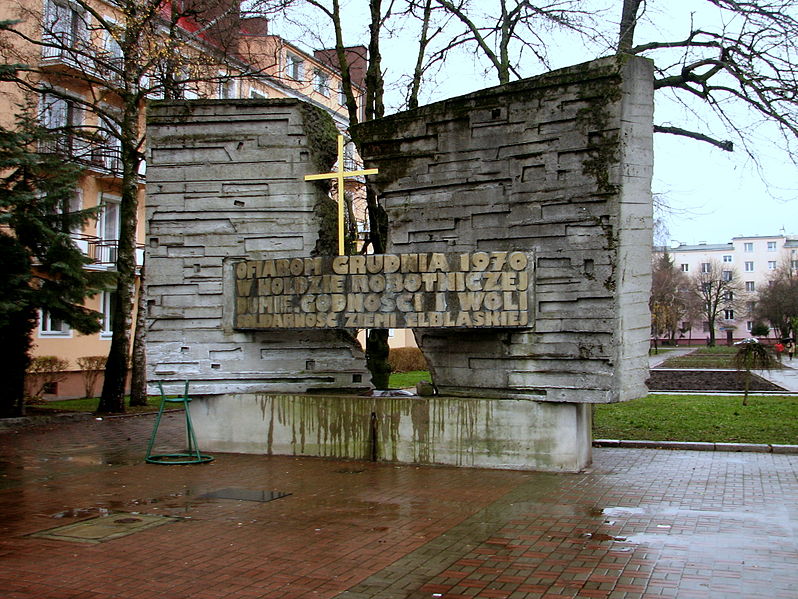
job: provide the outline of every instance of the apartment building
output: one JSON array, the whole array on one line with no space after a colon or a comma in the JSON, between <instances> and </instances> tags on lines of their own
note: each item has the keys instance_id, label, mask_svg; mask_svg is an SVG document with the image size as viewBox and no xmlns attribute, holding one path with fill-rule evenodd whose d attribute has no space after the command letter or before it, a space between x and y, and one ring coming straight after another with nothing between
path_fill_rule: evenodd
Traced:
<instances>
[{"instance_id":1,"label":"apartment building","mask_svg":"<svg viewBox=\"0 0 798 599\"><path fill-rule=\"evenodd\" d=\"M31 40L9 34L1 41L4 61L32 65L27 87L0 82L0 125L12 127L17 106L32 100L42 123L49 129L62 131L54 148L45 148L85 166L74 200L75 207L102 207L98 220L73 234L77 244L93 261L87 268L114 270L119 236L122 171L120 144L113 135L102 134L116 126L103 118L122 104L113 84L129 55L123 58L116 29L108 24L123 23L122 3L111 0L12 0L0 4L0 19L19 21L15 27ZM177 41L180 45L169 57L183 62L171 64L173 87L158 84L162 62L151 61L152 67L135 82L149 88L148 99L173 98L300 98L330 113L341 133L348 129L348 115L335 53L324 50L307 53L297 45L269 33L265 18L242 18L237 0L174 0L181 7L202 8L202 2L210 7L203 21L183 15L176 19L173 5L165 2L153 22L154 39L150 39L151 48L141 47L142 58ZM52 391L61 397L84 395L83 377L76 360L82 356L107 356L112 333L110 318L115 296L111 289L87 302L87 306L103 313L103 329L98 335L79 335L62 322L42 312L34 340L34 356L53 355L70 361L70 375ZM143 261L146 163L138 171L137 268ZM353 89L357 98L362 98L367 49L356 47L348 49ZM347 147L347 160L358 160L350 143ZM139 125L143 131L146 100ZM93 391L99 393L101 379Z\"/></svg>"},{"instance_id":2,"label":"apartment building","mask_svg":"<svg viewBox=\"0 0 798 599\"><path fill-rule=\"evenodd\" d=\"M752 312L758 290L762 288L776 269L786 265L798 271L798 237L783 235L735 237L729 243L715 244L700 243L696 245L679 244L666 249L675 267L688 275L707 271L712 268L719 268L723 271L736 271L742 286L742 297L734 305L723 310L715 326L717 341L738 340L749 336L754 320ZM686 331L680 342L703 342L708 336L708 322L683 323L680 328ZM666 248L655 248L655 254L662 254Z\"/></svg>"}]
</instances>

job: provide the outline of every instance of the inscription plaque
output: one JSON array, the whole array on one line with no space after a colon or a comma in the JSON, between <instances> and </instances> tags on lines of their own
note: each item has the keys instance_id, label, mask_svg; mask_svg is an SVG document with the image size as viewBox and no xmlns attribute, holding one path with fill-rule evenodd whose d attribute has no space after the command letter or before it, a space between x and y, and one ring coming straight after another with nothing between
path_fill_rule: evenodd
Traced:
<instances>
[{"instance_id":1,"label":"inscription plaque","mask_svg":"<svg viewBox=\"0 0 798 599\"><path fill-rule=\"evenodd\" d=\"M496 252L385 254L241 261L235 264L235 304L234 327L238 329L369 328L527 328L532 324L534 269L533 253L526 251Z\"/></svg>"}]
</instances>

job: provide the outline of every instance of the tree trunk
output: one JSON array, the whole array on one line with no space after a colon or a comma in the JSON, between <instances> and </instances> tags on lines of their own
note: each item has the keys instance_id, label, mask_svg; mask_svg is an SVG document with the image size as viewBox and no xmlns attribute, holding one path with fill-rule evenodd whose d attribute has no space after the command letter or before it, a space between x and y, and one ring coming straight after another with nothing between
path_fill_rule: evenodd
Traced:
<instances>
[{"instance_id":1,"label":"tree trunk","mask_svg":"<svg viewBox=\"0 0 798 599\"><path fill-rule=\"evenodd\" d=\"M146 339L146 316L147 306L145 288L145 268L143 264L140 270L136 325L133 343L132 362L131 388L129 406L147 406Z\"/></svg>"},{"instance_id":2,"label":"tree trunk","mask_svg":"<svg viewBox=\"0 0 798 599\"><path fill-rule=\"evenodd\" d=\"M619 54L628 52L633 47L634 41L634 36L637 19L637 14L642 0L623 0L623 6L619 32L618 51Z\"/></svg>"},{"instance_id":3,"label":"tree trunk","mask_svg":"<svg viewBox=\"0 0 798 599\"><path fill-rule=\"evenodd\" d=\"M21 417L25 415L25 375L31 360L29 352L32 344L31 335L36 325L36 313L32 310L27 310L11 320L8 325L0 330L0 338L3 342L0 346L0 376L3 382L4 388L0 402L0 418L10 418Z\"/></svg>"},{"instance_id":4,"label":"tree trunk","mask_svg":"<svg viewBox=\"0 0 798 599\"><path fill-rule=\"evenodd\" d=\"M136 259L136 235L138 200L138 170L140 159L137 147L139 136L137 119L138 113L136 106L126 105L121 131L123 175L120 208L120 237L118 243L116 267L117 271L116 300L112 321L113 330L102 393L97 411L101 413L121 413L125 411L124 401L131 342L132 312L135 289ZM135 101L129 100L130 105Z\"/></svg>"}]
</instances>

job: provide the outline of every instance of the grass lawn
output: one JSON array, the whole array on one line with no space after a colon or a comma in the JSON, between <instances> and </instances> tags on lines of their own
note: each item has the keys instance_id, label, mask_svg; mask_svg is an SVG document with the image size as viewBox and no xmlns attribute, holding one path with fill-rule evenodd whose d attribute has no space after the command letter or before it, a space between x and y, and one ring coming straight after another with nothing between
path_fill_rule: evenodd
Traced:
<instances>
[{"instance_id":1,"label":"grass lawn","mask_svg":"<svg viewBox=\"0 0 798 599\"><path fill-rule=\"evenodd\" d=\"M27 404L26 408L31 408L38 412L50 411L59 412L95 412L99 402L99 398L84 398L80 399L49 401ZM126 413L137 413L157 411L160 405L161 400L160 396L153 396L148 398L148 406L129 406L129 397L125 398Z\"/></svg>"},{"instance_id":2,"label":"grass lawn","mask_svg":"<svg viewBox=\"0 0 798 599\"><path fill-rule=\"evenodd\" d=\"M389 380L389 387L392 389L399 389L415 387L416 383L422 380L432 381L427 371L409 371L411 372L393 373L391 374Z\"/></svg>"},{"instance_id":3,"label":"grass lawn","mask_svg":"<svg viewBox=\"0 0 798 599\"><path fill-rule=\"evenodd\" d=\"M749 405L742 406L742 396L714 396L660 395L652 394L645 398L625 403L594 405L593 432L595 438L642 440L656 440L793 444L798 444L798 396L767 396L749 397Z\"/></svg>"},{"instance_id":4,"label":"grass lawn","mask_svg":"<svg viewBox=\"0 0 798 599\"><path fill-rule=\"evenodd\" d=\"M733 358L738 349L738 346L717 346L713 347L700 347L690 354L668 358L660 367L665 368L702 368L725 369L734 369ZM773 368L783 368L780 363Z\"/></svg>"}]
</instances>

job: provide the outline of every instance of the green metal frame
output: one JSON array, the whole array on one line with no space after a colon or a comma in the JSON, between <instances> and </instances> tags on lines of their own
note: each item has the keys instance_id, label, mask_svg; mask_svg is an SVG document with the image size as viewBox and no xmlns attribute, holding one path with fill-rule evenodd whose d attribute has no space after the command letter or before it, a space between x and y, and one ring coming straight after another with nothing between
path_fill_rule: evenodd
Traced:
<instances>
[{"instance_id":1,"label":"green metal frame","mask_svg":"<svg viewBox=\"0 0 798 599\"><path fill-rule=\"evenodd\" d=\"M190 381L186 380L183 397L175 398L167 398L160 381L157 383L161 394L161 403L157 414L153 431L148 444L145 459L147 463L166 465L181 465L207 463L214 460L212 456L201 453L199 449L191 420L189 404L192 400L189 396L189 387ZM153 454L152 451L166 404L183 404L186 423L187 451L183 453Z\"/></svg>"}]
</instances>

